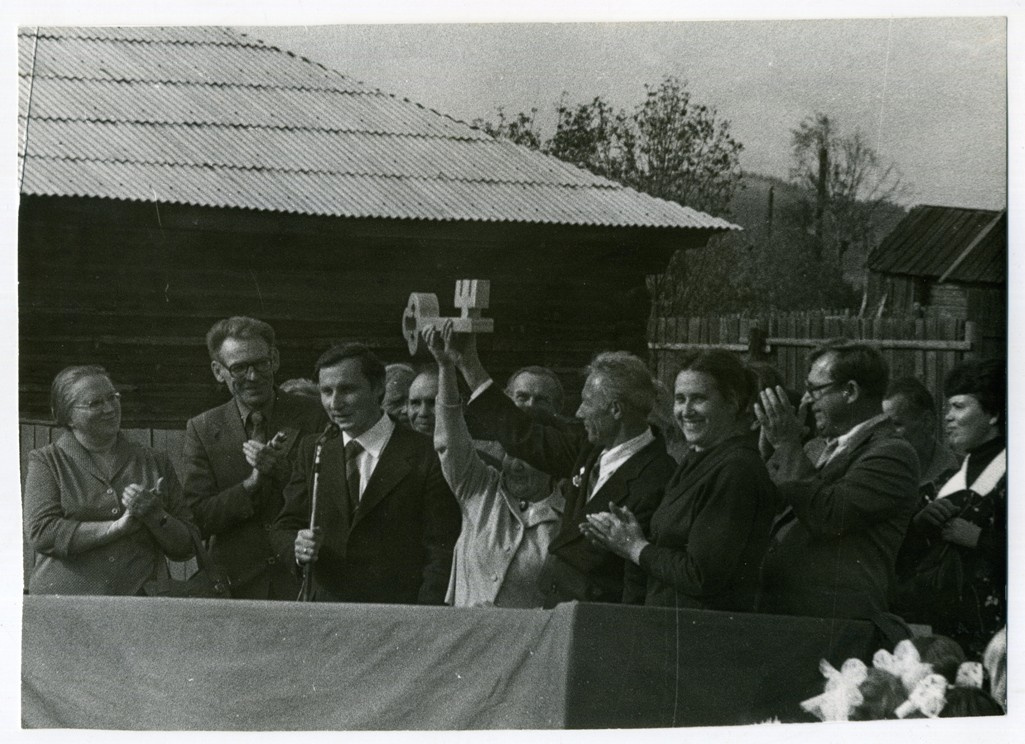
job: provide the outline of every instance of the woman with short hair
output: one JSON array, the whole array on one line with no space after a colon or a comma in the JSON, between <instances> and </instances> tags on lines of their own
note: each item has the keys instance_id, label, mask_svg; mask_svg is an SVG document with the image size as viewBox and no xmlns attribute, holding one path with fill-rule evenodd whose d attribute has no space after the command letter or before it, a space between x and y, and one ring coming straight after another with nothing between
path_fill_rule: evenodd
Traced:
<instances>
[{"instance_id":1,"label":"woman with short hair","mask_svg":"<svg viewBox=\"0 0 1025 744\"><path fill-rule=\"evenodd\" d=\"M164 453L130 442L121 432L121 397L103 367L87 365L68 367L56 375L51 388L51 406L56 423L68 429L56 442L29 453L24 496L25 529L31 545L38 555L29 583L30 594L105 595L142 595L145 583L156 578L160 560L185 560L194 554L191 517L171 462Z\"/></svg>"},{"instance_id":2,"label":"woman with short hair","mask_svg":"<svg viewBox=\"0 0 1025 744\"><path fill-rule=\"evenodd\" d=\"M756 377L735 355L723 350L706 350L686 357L674 385L674 415L690 448L666 488L665 495L651 518L650 534L646 536L630 510L610 505L610 511L590 516L579 528L593 541L627 559L627 581L646 582L646 605L751 612L755 605L760 564L767 547L776 503L775 489L758 450L756 438L750 433L750 409L756 393Z\"/></svg>"},{"instance_id":3,"label":"woman with short hair","mask_svg":"<svg viewBox=\"0 0 1025 744\"><path fill-rule=\"evenodd\" d=\"M917 554L913 569L901 580L898 592L898 610L906 620L932 625L933 632L947 635L959 642L970 655L979 656L994 633L1006 623L1007 535L1006 422L1006 366L1004 360L966 360L952 369L943 383L948 406L944 421L948 444L965 458L960 469L940 489L935 498L914 516L908 537L910 549Z\"/></svg>"}]
</instances>

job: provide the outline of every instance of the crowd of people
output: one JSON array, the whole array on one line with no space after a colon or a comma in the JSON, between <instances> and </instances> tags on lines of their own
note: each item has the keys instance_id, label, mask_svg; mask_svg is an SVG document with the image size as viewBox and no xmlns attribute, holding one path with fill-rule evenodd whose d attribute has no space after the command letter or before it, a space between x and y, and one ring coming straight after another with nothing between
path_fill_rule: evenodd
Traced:
<instances>
[{"instance_id":1,"label":"crowd of people","mask_svg":"<svg viewBox=\"0 0 1025 744\"><path fill-rule=\"evenodd\" d=\"M25 532L38 557L28 585L32 594L147 595L166 561L190 558L201 537L212 560L229 578L232 596L246 599L429 604L538 608L572 600L868 620L892 635L920 623L976 659L1006 622L1006 369L1003 360L964 360L944 381L946 412L941 425L932 393L916 378L890 380L886 362L873 346L838 338L812 351L803 393L787 389L772 368L747 364L730 352L712 349L685 354L675 379L670 416L645 361L628 352L602 352L589 365L575 416L565 416L563 386L554 371L534 365L515 371L502 390L482 364L473 334L454 333L450 320L423 333L434 362L420 371L405 363L386 365L365 344L340 344L322 353L311 379L274 385L280 357L272 327L251 317L217 321L206 336L212 371L232 399L187 421L180 481L165 453L130 442L121 431L120 393L104 368L72 366L57 374L50 393L54 420L68 431L29 457L24 496Z\"/></svg>"}]
</instances>

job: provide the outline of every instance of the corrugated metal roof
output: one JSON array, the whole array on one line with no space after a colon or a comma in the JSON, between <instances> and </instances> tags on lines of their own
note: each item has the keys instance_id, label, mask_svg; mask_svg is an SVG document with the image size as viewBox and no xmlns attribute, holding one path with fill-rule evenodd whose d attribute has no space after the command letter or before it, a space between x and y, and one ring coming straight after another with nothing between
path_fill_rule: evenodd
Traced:
<instances>
[{"instance_id":1,"label":"corrugated metal roof","mask_svg":"<svg viewBox=\"0 0 1025 744\"><path fill-rule=\"evenodd\" d=\"M504 221L725 230L738 228L726 221L640 193L540 153L493 138L463 122L380 91L323 66L225 28L183 27L175 28L57 28L19 30L19 155L23 162L22 193L168 202L338 216L452 220Z\"/></svg>"},{"instance_id":2,"label":"corrugated metal roof","mask_svg":"<svg viewBox=\"0 0 1025 744\"><path fill-rule=\"evenodd\" d=\"M320 215L445 220L478 220L547 223L566 223L566 215L573 215L577 224L612 226L634 225L719 227L725 230L728 223L630 189L581 188L555 184L444 180L419 177L339 174L189 165L162 165L57 159L38 159L26 171L22 192L50 196L90 196L123 199L126 193L141 194L144 200L202 205L212 203L196 198L211 199L219 206ZM338 209L339 203L347 206L343 214Z\"/></svg>"},{"instance_id":3,"label":"corrugated metal roof","mask_svg":"<svg viewBox=\"0 0 1025 744\"><path fill-rule=\"evenodd\" d=\"M869 256L868 267L872 272L935 278L946 277L946 281L969 283L1005 283L1007 278L1007 225L1006 212L925 205L914 207Z\"/></svg>"}]
</instances>

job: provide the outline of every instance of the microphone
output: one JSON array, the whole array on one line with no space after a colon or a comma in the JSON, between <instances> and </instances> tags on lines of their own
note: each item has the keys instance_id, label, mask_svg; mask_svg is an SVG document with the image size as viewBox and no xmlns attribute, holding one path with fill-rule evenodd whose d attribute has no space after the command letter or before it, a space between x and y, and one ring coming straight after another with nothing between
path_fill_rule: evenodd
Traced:
<instances>
[{"instance_id":1,"label":"microphone","mask_svg":"<svg viewBox=\"0 0 1025 744\"><path fill-rule=\"evenodd\" d=\"M311 502L309 528L313 532L316 527L317 506L319 491L319 478L321 459L323 446L327 441L338 437L341 433L340 427L332 421L318 437L315 444L312 477ZM303 578L298 601L310 601L312 594L312 563L306 563L303 568Z\"/></svg>"}]
</instances>

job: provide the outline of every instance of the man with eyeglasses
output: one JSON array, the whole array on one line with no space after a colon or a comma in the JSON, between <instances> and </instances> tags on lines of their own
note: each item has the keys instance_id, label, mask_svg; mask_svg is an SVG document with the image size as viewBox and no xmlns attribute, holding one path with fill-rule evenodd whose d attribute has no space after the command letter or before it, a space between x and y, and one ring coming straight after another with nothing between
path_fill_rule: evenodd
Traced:
<instances>
[{"instance_id":1,"label":"man with eyeglasses","mask_svg":"<svg viewBox=\"0 0 1025 744\"><path fill-rule=\"evenodd\" d=\"M888 381L888 368L879 350L865 344L838 339L813 350L800 413L810 407L819 433L827 441L824 449L814 462L802 448L800 419L781 388L763 390L755 407L763 435L774 450L767 464L783 503L763 565L760 610L770 613L880 620L888 608L888 596L894 582L895 560L917 501L918 463L914 448L899 434L881 408Z\"/></svg>"},{"instance_id":2,"label":"man with eyeglasses","mask_svg":"<svg viewBox=\"0 0 1025 744\"><path fill-rule=\"evenodd\" d=\"M277 390L273 380L280 361L272 327L263 321L246 317L233 317L215 322L206 337L214 378L227 387L232 399L187 421L184 448L184 490L196 523L209 540L211 558L229 574L235 598L296 600L300 585L291 566L278 561L269 539L270 528L283 505L282 491L289 478L294 446L302 434L319 433L327 424L326 415L317 400Z\"/></svg>"}]
</instances>

